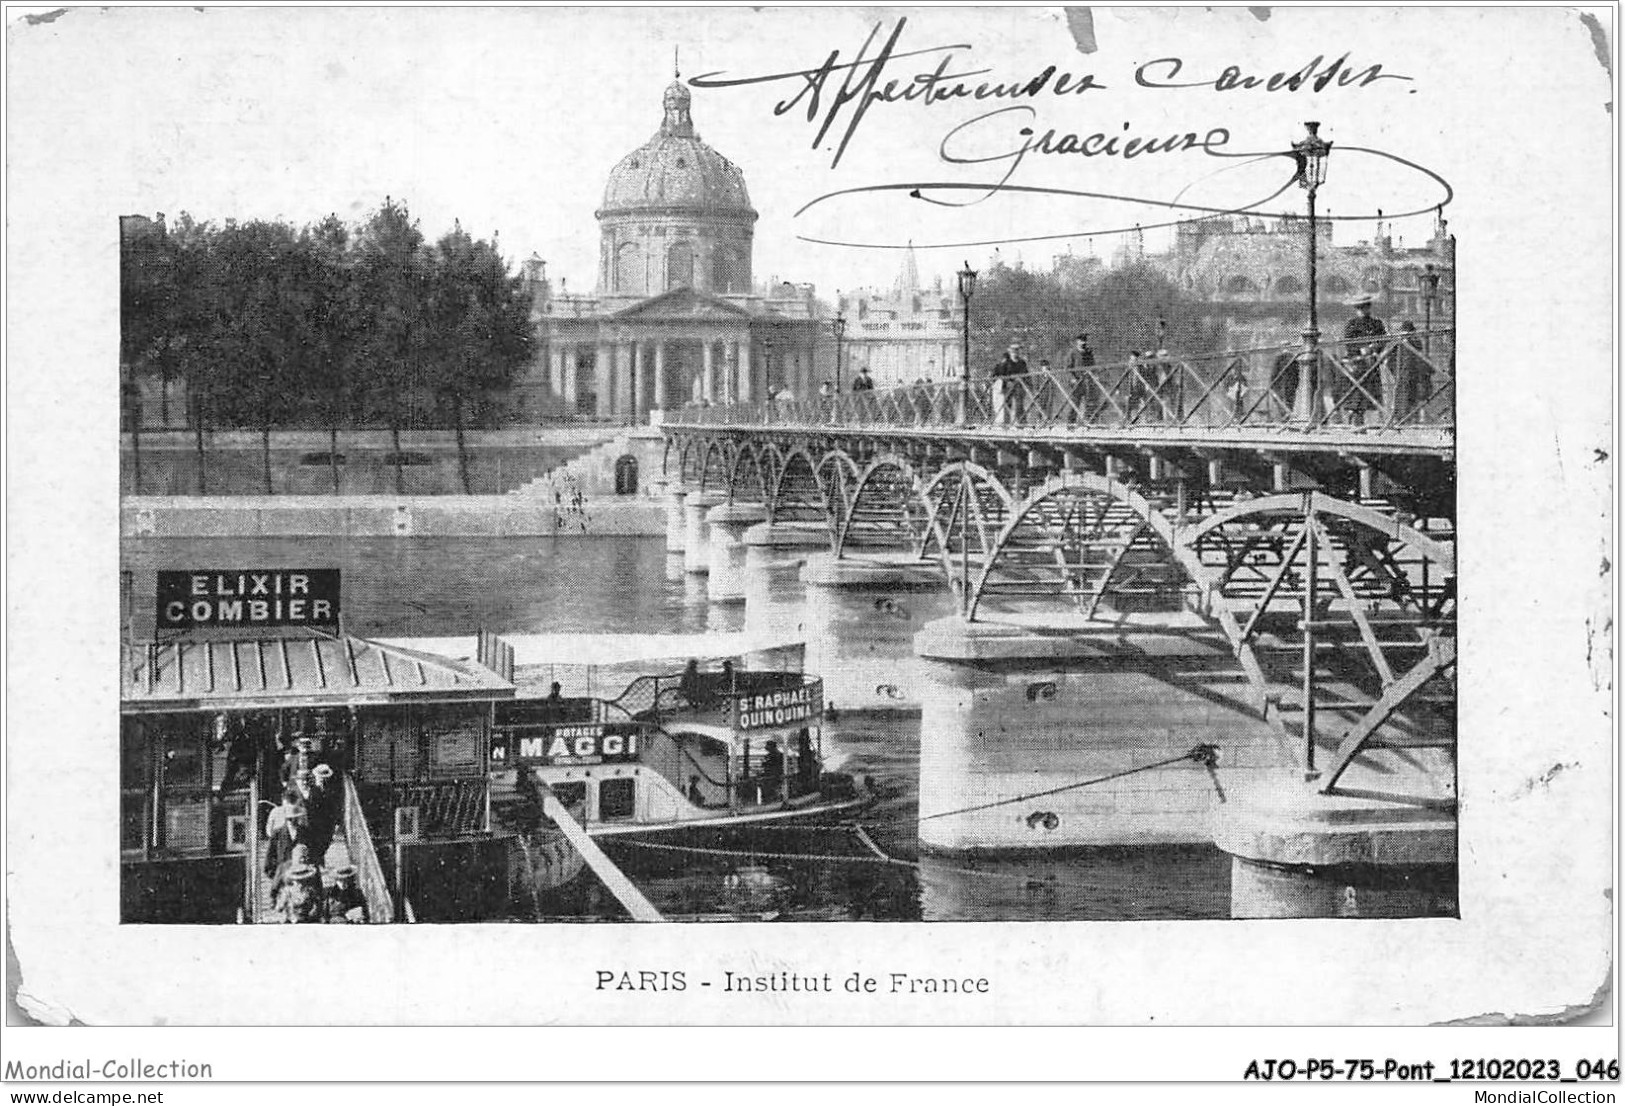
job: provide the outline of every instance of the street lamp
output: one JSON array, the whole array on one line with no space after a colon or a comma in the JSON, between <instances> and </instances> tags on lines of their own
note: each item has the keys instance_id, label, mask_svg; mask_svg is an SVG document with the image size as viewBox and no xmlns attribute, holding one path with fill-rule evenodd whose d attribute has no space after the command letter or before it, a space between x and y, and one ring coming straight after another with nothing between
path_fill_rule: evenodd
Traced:
<instances>
[{"instance_id":1,"label":"street lamp","mask_svg":"<svg viewBox=\"0 0 1625 1106\"><path fill-rule=\"evenodd\" d=\"M1332 144L1318 136L1319 121L1305 121L1306 138L1291 144L1297 164L1296 182L1306 190L1309 227L1309 329L1305 336L1314 345L1318 344L1317 267L1316 200L1317 188L1325 182L1327 160Z\"/></svg>"},{"instance_id":2,"label":"street lamp","mask_svg":"<svg viewBox=\"0 0 1625 1106\"><path fill-rule=\"evenodd\" d=\"M1432 311L1440 280L1440 275L1433 264L1429 263L1424 266L1424 271L1421 278L1424 306L1424 354L1430 354L1430 337Z\"/></svg>"},{"instance_id":3,"label":"street lamp","mask_svg":"<svg viewBox=\"0 0 1625 1106\"><path fill-rule=\"evenodd\" d=\"M771 401L775 393L772 387L773 379L773 366L772 357L775 344L770 336L763 339L764 361L762 378L764 393L763 399Z\"/></svg>"},{"instance_id":4,"label":"street lamp","mask_svg":"<svg viewBox=\"0 0 1625 1106\"><path fill-rule=\"evenodd\" d=\"M970 269L967 261L964 268L958 272L958 289L963 302L962 363L958 417L958 425L965 426L968 418L970 381L970 304L975 290L977 271Z\"/></svg>"},{"instance_id":5,"label":"street lamp","mask_svg":"<svg viewBox=\"0 0 1625 1106\"><path fill-rule=\"evenodd\" d=\"M835 389L837 396L842 392L843 339L847 324L844 314L839 311L831 323L832 331L836 342L837 350Z\"/></svg>"}]
</instances>

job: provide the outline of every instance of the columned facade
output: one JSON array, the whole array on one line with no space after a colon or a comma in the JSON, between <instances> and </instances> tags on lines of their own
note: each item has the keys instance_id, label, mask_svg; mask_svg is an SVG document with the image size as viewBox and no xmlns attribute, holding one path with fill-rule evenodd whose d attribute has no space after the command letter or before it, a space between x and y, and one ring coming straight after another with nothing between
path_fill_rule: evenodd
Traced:
<instances>
[{"instance_id":1,"label":"columned facade","mask_svg":"<svg viewBox=\"0 0 1625 1106\"><path fill-rule=\"evenodd\" d=\"M664 90L661 127L649 141L620 160L610 173L598 217L601 247L596 291L587 296L556 294L546 281L537 281L535 319L547 352L547 381L564 415L638 424L673 406L763 401L789 392L800 399L816 393L820 378L829 376L834 354L825 312L809 286L778 283L759 291L753 284L752 236L757 214L750 204L742 170L700 140L691 115L691 92L679 82Z\"/></svg>"}]
</instances>

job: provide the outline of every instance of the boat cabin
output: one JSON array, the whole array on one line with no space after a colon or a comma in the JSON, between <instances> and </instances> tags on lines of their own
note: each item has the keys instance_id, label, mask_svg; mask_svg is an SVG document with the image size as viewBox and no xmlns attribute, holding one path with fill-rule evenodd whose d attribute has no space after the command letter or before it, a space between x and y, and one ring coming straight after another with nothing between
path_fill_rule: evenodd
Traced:
<instances>
[{"instance_id":1,"label":"boat cabin","mask_svg":"<svg viewBox=\"0 0 1625 1106\"><path fill-rule=\"evenodd\" d=\"M486 832L486 771L493 705L514 696L514 685L486 666L352 637L315 631L268 631L221 638L194 638L132 644L123 649L121 669L121 918L127 922L229 921L263 913L266 895L259 862L268 814L297 770L325 764L334 770L333 786L343 790L341 839L375 897L389 898L378 882L394 882L389 853L375 846L403 831L415 839ZM417 824L396 827L393 810L414 805L421 812ZM382 901L370 912L375 916L391 912Z\"/></svg>"}]
</instances>

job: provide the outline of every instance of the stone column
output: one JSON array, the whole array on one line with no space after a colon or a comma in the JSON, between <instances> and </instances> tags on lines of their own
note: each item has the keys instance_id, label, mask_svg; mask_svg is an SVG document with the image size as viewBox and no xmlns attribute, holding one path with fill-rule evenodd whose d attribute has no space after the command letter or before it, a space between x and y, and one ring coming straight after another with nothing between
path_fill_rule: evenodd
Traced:
<instances>
[{"instance_id":1,"label":"stone column","mask_svg":"<svg viewBox=\"0 0 1625 1106\"><path fill-rule=\"evenodd\" d=\"M653 406L657 409L664 410L668 405L665 360L666 343L663 339L654 343L653 381Z\"/></svg>"},{"instance_id":2,"label":"stone column","mask_svg":"<svg viewBox=\"0 0 1625 1106\"><path fill-rule=\"evenodd\" d=\"M690 574L709 574L710 568L708 514L711 509L723 503L727 497L717 492L691 490L684 501L685 525L684 548L684 561L685 571Z\"/></svg>"},{"instance_id":3,"label":"stone column","mask_svg":"<svg viewBox=\"0 0 1625 1106\"><path fill-rule=\"evenodd\" d=\"M751 403L753 395L751 341L748 335L736 343L738 380L737 402L742 403Z\"/></svg>"},{"instance_id":4,"label":"stone column","mask_svg":"<svg viewBox=\"0 0 1625 1106\"><path fill-rule=\"evenodd\" d=\"M596 397L595 412L599 417L609 417L613 414L614 346L606 340L600 340L596 348L594 365Z\"/></svg>"},{"instance_id":5,"label":"stone column","mask_svg":"<svg viewBox=\"0 0 1625 1106\"><path fill-rule=\"evenodd\" d=\"M825 679L825 701L842 710L909 711L919 709L917 662L910 654L914 634L924 622L950 613L952 601L939 567L905 558L836 558L832 553L810 555L799 576L806 589L804 617L807 670Z\"/></svg>"},{"instance_id":6,"label":"stone column","mask_svg":"<svg viewBox=\"0 0 1625 1106\"><path fill-rule=\"evenodd\" d=\"M615 390L614 415L619 418L632 418L633 412L634 343L622 341L616 345L614 361L615 371Z\"/></svg>"},{"instance_id":7,"label":"stone column","mask_svg":"<svg viewBox=\"0 0 1625 1106\"><path fill-rule=\"evenodd\" d=\"M1214 812L1252 790L1301 789L1301 774L1253 709L1249 684L1235 682L1230 649L1225 637L1194 618L1134 614L1096 625L1058 616L1052 624L967 623L956 615L929 623L913 640L921 664L920 843L927 848L949 851L1041 849L1104 845L1209 843ZM1116 773L1118 778L1044 795L1038 793ZM1216 749L1213 765L1189 755L1200 745Z\"/></svg>"},{"instance_id":8,"label":"stone column","mask_svg":"<svg viewBox=\"0 0 1625 1106\"><path fill-rule=\"evenodd\" d=\"M564 396L564 349L559 343L552 343L549 349L549 386L555 396Z\"/></svg>"},{"instance_id":9,"label":"stone column","mask_svg":"<svg viewBox=\"0 0 1625 1106\"><path fill-rule=\"evenodd\" d=\"M563 395L570 415L577 414L579 365L578 360L578 348L572 344L566 344L562 350Z\"/></svg>"},{"instance_id":10,"label":"stone column","mask_svg":"<svg viewBox=\"0 0 1625 1106\"><path fill-rule=\"evenodd\" d=\"M809 554L829 551L830 535L827 527L812 524L763 523L746 530L743 540L746 548L745 571L745 631L771 637L780 635L801 639L804 625L802 615L805 593L799 573Z\"/></svg>"},{"instance_id":11,"label":"stone column","mask_svg":"<svg viewBox=\"0 0 1625 1106\"><path fill-rule=\"evenodd\" d=\"M712 602L745 602L745 582L747 548L742 540L745 532L766 519L766 512L761 504L736 502L713 507L707 517L710 552L710 570L707 583L708 595Z\"/></svg>"},{"instance_id":12,"label":"stone column","mask_svg":"<svg viewBox=\"0 0 1625 1106\"><path fill-rule=\"evenodd\" d=\"M684 504L688 491L680 482L673 481L669 486L666 493L665 509L666 513L666 549L668 553L682 553L685 547L686 519Z\"/></svg>"},{"instance_id":13,"label":"stone column","mask_svg":"<svg viewBox=\"0 0 1625 1106\"><path fill-rule=\"evenodd\" d=\"M636 424L641 425L646 421L651 405L651 368L647 342L640 341L633 344L634 417Z\"/></svg>"},{"instance_id":14,"label":"stone column","mask_svg":"<svg viewBox=\"0 0 1625 1106\"><path fill-rule=\"evenodd\" d=\"M710 339L703 340L702 353L702 398L711 403L716 403L715 374L713 343Z\"/></svg>"}]
</instances>

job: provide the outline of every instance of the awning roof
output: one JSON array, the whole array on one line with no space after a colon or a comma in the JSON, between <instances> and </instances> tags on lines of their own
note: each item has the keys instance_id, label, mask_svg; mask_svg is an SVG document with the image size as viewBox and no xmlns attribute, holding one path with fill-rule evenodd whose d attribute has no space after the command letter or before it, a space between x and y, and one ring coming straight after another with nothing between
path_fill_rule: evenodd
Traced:
<instances>
[{"instance_id":1,"label":"awning roof","mask_svg":"<svg viewBox=\"0 0 1625 1106\"><path fill-rule=\"evenodd\" d=\"M196 640L127 645L121 650L122 706L125 712L159 710L217 710L336 706L417 701L484 700L512 698L515 686L478 663L349 636L291 634L220 640Z\"/></svg>"}]
</instances>

